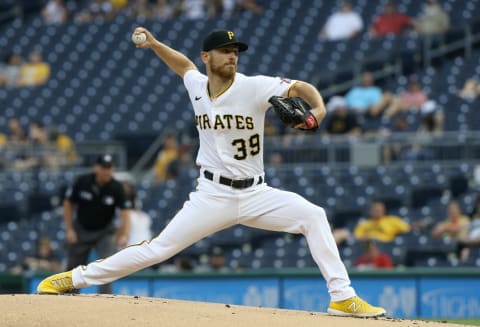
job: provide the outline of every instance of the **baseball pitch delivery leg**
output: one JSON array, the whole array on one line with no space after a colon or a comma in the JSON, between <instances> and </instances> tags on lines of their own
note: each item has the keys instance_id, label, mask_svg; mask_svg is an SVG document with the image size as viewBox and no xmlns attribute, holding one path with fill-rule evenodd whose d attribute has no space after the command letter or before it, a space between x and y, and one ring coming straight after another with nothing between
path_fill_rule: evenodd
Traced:
<instances>
[{"instance_id":1,"label":"baseball pitch delivery leg","mask_svg":"<svg viewBox=\"0 0 480 327\"><path fill-rule=\"evenodd\" d=\"M38 294L58 294L76 288L81 288L109 283L142 269L166 260L195 242L215 232L231 226L237 222L236 198L227 196L216 197L215 188L220 187L202 179L199 184L198 191L191 193L190 199L159 235L150 241L130 246L102 260L98 260L85 266L80 266L68 272L51 276L43 280L37 287Z\"/></svg>"},{"instance_id":2,"label":"baseball pitch delivery leg","mask_svg":"<svg viewBox=\"0 0 480 327\"><path fill-rule=\"evenodd\" d=\"M333 315L352 316L361 317L380 316L385 314L385 309L371 306L356 295L354 290L350 285L350 280L346 269L341 259L326 216L324 209L313 204L297 194L265 186L260 187L245 198L240 207L240 220L243 225L269 230L304 234L313 257L326 281L328 290L332 301L327 312Z\"/></svg>"}]
</instances>

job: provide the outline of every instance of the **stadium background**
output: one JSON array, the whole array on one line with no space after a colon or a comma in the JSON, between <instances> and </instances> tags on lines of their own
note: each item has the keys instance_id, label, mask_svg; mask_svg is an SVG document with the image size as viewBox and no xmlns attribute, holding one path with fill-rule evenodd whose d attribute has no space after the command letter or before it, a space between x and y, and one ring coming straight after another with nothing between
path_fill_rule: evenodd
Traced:
<instances>
[{"instance_id":1,"label":"stadium background","mask_svg":"<svg viewBox=\"0 0 480 327\"><path fill-rule=\"evenodd\" d=\"M135 179L140 200L154 222L153 231L159 231L178 209L195 185L196 169L192 167L176 178L160 184L154 182L148 172L166 134L173 132L194 156L196 145L192 111L181 81L150 52L133 48L130 39L131 32L137 25L146 25L159 38L189 56L200 67L198 43L207 32L215 28L233 28L240 39L244 39L252 48L239 59L239 71L249 74L279 75L308 81L318 86L327 101L332 96L344 93L357 83L358 74L364 70L373 71L377 82L383 89L397 93L405 88L410 76L415 75L445 114L445 132L438 135L418 135L419 114L407 114L408 129L401 133L351 138L286 133L266 138L265 155L267 182L273 186L295 191L325 208L333 226L352 229L360 217L365 217L369 202L375 198L383 198L390 211L413 223L428 216L434 221L444 220L446 204L452 197L459 200L465 212L470 212L475 202L479 179L477 165L480 152L478 100L468 102L456 96L466 79L478 75L480 68L479 52L480 26L478 21L479 1L453 1L440 1L451 17L452 27L447 34L433 38L410 35L373 39L365 33L352 40L332 42L317 39L325 20L338 5L337 1L257 1L265 10L260 16L245 11L232 17L191 20L180 17L168 21L136 19L120 13L108 22L68 23L59 26L45 25L38 14L43 2L25 1L21 16L15 8L18 2L3 2L0 40L1 56L13 51L26 55L33 49L39 49L53 72L44 86L24 88L0 88L0 126L5 130L8 117L17 116L24 125L32 121L54 126L74 139L81 161L66 169L17 171L6 166L0 174L0 272L6 272L26 256L34 253L37 239L44 234L50 237L59 256L63 254L64 235L58 205L65 187L80 172L87 170L97 154L107 151L115 153L120 170L129 172ZM315 267L302 237L253 230L238 226L211 236L184 251L198 262L215 245L223 246L229 266L248 269L273 268L304 268ZM480 250L474 248L468 262L460 262L453 254L457 246L453 239L432 239L427 229L397 237L394 242L381 245L382 250L390 254L398 267L410 266L437 269L444 267L467 268L480 266ZM408 149L413 144L419 145L433 155L414 161L401 157L386 162L380 154L385 147L398 146ZM382 8L385 1L354 1L354 9L361 14L367 27ZM339 248L346 265L351 269L362 248L353 238ZM413 16L420 11L422 2L402 0L396 2L400 10ZM281 153L282 164L270 164L268 158ZM388 126L389 122L370 122L372 130ZM470 297L478 305L480 290ZM409 253L411 249L419 250L412 261ZM84 2L69 3L74 8L81 8Z\"/></svg>"}]
</instances>

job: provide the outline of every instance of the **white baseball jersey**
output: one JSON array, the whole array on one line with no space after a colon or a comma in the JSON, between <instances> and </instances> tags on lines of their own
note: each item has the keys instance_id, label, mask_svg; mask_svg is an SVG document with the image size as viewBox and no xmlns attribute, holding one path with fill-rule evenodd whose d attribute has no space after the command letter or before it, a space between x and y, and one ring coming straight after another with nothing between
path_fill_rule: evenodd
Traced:
<instances>
[{"instance_id":1,"label":"white baseball jersey","mask_svg":"<svg viewBox=\"0 0 480 327\"><path fill-rule=\"evenodd\" d=\"M246 76L237 72L233 84L222 94L214 99L210 99L207 88L208 77L196 70L190 70L184 76L184 82L194 108L196 125L199 132L200 146L196 163L203 168L226 177L241 179L263 174L263 141L265 112L269 107L268 99L274 95L280 96L286 94L295 81L265 76Z\"/></svg>"}]
</instances>

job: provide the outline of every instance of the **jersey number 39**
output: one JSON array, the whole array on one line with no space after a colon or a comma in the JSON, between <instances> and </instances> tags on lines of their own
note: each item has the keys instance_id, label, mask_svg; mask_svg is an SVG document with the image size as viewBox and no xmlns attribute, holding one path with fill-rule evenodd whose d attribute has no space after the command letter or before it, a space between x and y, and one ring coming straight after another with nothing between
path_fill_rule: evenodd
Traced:
<instances>
[{"instance_id":1,"label":"jersey number 39","mask_svg":"<svg viewBox=\"0 0 480 327\"><path fill-rule=\"evenodd\" d=\"M260 153L260 139L259 134L255 134L248 138L248 142L246 139L237 139L233 140L231 144L237 148L237 152L234 156L234 158L238 160L242 160L246 159L248 154L252 156L256 155Z\"/></svg>"}]
</instances>

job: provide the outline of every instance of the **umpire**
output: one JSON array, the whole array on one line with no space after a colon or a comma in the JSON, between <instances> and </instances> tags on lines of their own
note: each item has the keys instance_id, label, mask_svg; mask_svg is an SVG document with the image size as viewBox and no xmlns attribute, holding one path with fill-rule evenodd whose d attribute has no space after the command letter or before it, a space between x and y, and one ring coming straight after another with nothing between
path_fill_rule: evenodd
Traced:
<instances>
[{"instance_id":1,"label":"umpire","mask_svg":"<svg viewBox=\"0 0 480 327\"><path fill-rule=\"evenodd\" d=\"M64 210L64 221L66 230L67 250L67 270L72 269L80 265L87 265L90 252L94 248L99 257L104 258L114 253L117 247L123 247L127 243L130 227L130 215L131 201L126 197L122 184L113 177L114 165L112 156L107 154L98 157L93 167L93 172L78 177L72 186L67 189L63 206ZM99 286L99 293L112 293L112 284ZM120 209L120 224L116 227L114 220L116 208Z\"/></svg>"}]
</instances>

